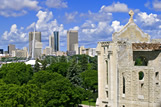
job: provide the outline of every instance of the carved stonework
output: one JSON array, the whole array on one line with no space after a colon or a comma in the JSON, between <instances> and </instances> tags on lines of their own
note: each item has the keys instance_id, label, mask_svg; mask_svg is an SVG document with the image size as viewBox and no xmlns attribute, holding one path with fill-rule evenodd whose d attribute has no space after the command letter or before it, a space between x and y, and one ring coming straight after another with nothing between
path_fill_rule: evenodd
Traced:
<instances>
[{"instance_id":1,"label":"carved stonework","mask_svg":"<svg viewBox=\"0 0 161 107\"><path fill-rule=\"evenodd\" d=\"M133 22L133 19L134 13L131 9L129 13L130 17L129 22Z\"/></svg>"},{"instance_id":2,"label":"carved stonework","mask_svg":"<svg viewBox=\"0 0 161 107\"><path fill-rule=\"evenodd\" d=\"M161 70L161 42L157 40L151 42L149 35L145 33L135 24L133 20L134 12L131 10L129 13L130 17L129 21L119 32L115 32L112 36L112 41L103 42L99 42L97 46L98 60L98 92L97 107L106 107L104 106L113 107L124 107L122 106L129 107L161 107ZM143 72L144 76L140 80L140 72ZM107 95L108 92L108 97Z\"/></svg>"}]
</instances>

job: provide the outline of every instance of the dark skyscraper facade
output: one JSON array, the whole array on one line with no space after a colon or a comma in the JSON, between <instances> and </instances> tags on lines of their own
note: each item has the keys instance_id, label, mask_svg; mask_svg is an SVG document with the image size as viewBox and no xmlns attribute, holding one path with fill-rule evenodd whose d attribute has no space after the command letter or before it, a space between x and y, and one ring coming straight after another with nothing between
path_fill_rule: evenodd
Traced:
<instances>
[{"instance_id":1,"label":"dark skyscraper facade","mask_svg":"<svg viewBox=\"0 0 161 107\"><path fill-rule=\"evenodd\" d=\"M54 33L54 50L55 52L59 51L59 32L57 31L52 32Z\"/></svg>"},{"instance_id":2,"label":"dark skyscraper facade","mask_svg":"<svg viewBox=\"0 0 161 107\"><path fill-rule=\"evenodd\" d=\"M3 49L0 49L0 54L3 54Z\"/></svg>"}]
</instances>

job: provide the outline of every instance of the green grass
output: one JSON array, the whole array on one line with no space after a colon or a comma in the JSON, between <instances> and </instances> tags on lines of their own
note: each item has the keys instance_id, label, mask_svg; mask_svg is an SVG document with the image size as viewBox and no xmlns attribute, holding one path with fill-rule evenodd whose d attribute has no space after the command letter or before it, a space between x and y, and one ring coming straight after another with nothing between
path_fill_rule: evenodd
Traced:
<instances>
[{"instance_id":1,"label":"green grass","mask_svg":"<svg viewBox=\"0 0 161 107\"><path fill-rule=\"evenodd\" d=\"M88 102L90 101L82 101L82 104L86 105L95 106L95 103L97 102L92 101Z\"/></svg>"}]
</instances>

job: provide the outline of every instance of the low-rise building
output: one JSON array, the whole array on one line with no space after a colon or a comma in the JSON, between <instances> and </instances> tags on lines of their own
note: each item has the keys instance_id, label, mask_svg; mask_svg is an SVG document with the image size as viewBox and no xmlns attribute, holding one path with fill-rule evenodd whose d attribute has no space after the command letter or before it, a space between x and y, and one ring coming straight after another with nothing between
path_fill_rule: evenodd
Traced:
<instances>
[{"instance_id":1,"label":"low-rise building","mask_svg":"<svg viewBox=\"0 0 161 107\"><path fill-rule=\"evenodd\" d=\"M17 50L13 50L12 53L12 57L18 57L23 58L27 58L27 51L25 50L15 49Z\"/></svg>"},{"instance_id":2,"label":"low-rise building","mask_svg":"<svg viewBox=\"0 0 161 107\"><path fill-rule=\"evenodd\" d=\"M88 55L92 57L93 57L97 55L96 52L96 48L84 48L84 46L82 46L79 48L79 52L80 56L82 54Z\"/></svg>"}]
</instances>

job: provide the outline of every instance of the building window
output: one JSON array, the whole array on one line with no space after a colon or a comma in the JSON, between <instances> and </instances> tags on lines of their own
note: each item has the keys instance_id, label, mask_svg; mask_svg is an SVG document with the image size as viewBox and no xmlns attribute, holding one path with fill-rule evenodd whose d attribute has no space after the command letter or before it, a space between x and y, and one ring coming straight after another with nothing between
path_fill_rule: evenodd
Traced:
<instances>
[{"instance_id":1,"label":"building window","mask_svg":"<svg viewBox=\"0 0 161 107\"><path fill-rule=\"evenodd\" d=\"M106 95L108 99L108 91L106 91Z\"/></svg>"},{"instance_id":2,"label":"building window","mask_svg":"<svg viewBox=\"0 0 161 107\"><path fill-rule=\"evenodd\" d=\"M155 75L156 79L159 80L159 72L156 72Z\"/></svg>"},{"instance_id":3,"label":"building window","mask_svg":"<svg viewBox=\"0 0 161 107\"><path fill-rule=\"evenodd\" d=\"M105 107L108 107L106 104Z\"/></svg>"},{"instance_id":4,"label":"building window","mask_svg":"<svg viewBox=\"0 0 161 107\"><path fill-rule=\"evenodd\" d=\"M121 106L124 107L125 107L125 105Z\"/></svg>"},{"instance_id":5,"label":"building window","mask_svg":"<svg viewBox=\"0 0 161 107\"><path fill-rule=\"evenodd\" d=\"M107 86L108 84L108 61L106 61L106 69L107 79L106 77L107 81Z\"/></svg>"},{"instance_id":6,"label":"building window","mask_svg":"<svg viewBox=\"0 0 161 107\"><path fill-rule=\"evenodd\" d=\"M125 94L125 78L123 76L123 94Z\"/></svg>"},{"instance_id":7,"label":"building window","mask_svg":"<svg viewBox=\"0 0 161 107\"><path fill-rule=\"evenodd\" d=\"M157 77L159 73L160 72L156 72L155 75L155 77Z\"/></svg>"},{"instance_id":8,"label":"building window","mask_svg":"<svg viewBox=\"0 0 161 107\"><path fill-rule=\"evenodd\" d=\"M142 82L141 87L142 90L144 84Z\"/></svg>"},{"instance_id":9,"label":"building window","mask_svg":"<svg viewBox=\"0 0 161 107\"><path fill-rule=\"evenodd\" d=\"M141 70L139 73L139 80L142 80L144 78L144 74Z\"/></svg>"},{"instance_id":10,"label":"building window","mask_svg":"<svg viewBox=\"0 0 161 107\"><path fill-rule=\"evenodd\" d=\"M135 60L135 66L147 66L148 65L148 61L145 57L141 56L139 57Z\"/></svg>"}]
</instances>

